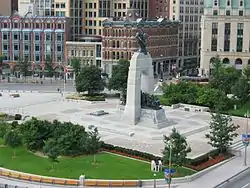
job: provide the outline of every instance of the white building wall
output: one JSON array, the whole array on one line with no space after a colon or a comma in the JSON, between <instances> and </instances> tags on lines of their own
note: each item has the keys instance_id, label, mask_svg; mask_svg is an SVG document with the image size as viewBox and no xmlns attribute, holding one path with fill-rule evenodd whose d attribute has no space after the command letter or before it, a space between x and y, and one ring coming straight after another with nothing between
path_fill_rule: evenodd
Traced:
<instances>
[{"instance_id":1,"label":"white building wall","mask_svg":"<svg viewBox=\"0 0 250 188\"><path fill-rule=\"evenodd\" d=\"M212 16L202 16L201 35L201 54L200 71L200 75L208 74L211 68L212 68L210 62L211 58L218 56L222 60L227 57L231 63L226 66L234 66L238 69L243 69L245 66L250 65L250 27L250 16L240 17L239 16L235 17L219 16L218 17ZM225 23L231 23L230 44L230 52L224 52L224 33ZM242 52L237 52L237 23L244 23L243 34L243 43ZM212 26L213 22L218 24L217 51L213 52L211 50ZM238 57L242 60L242 65L236 65L235 62Z\"/></svg>"}]
</instances>

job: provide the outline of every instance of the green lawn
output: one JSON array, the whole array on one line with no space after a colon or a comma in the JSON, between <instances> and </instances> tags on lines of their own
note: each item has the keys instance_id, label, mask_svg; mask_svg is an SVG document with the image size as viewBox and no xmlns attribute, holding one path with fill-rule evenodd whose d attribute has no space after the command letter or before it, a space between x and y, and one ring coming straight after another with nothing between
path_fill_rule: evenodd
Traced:
<instances>
[{"instance_id":1,"label":"green lawn","mask_svg":"<svg viewBox=\"0 0 250 188\"><path fill-rule=\"evenodd\" d=\"M150 170L150 164L122 157L117 156L112 154L102 153L96 155L96 159L97 163L93 165L93 156L86 156L71 158L59 158L59 163L56 163L53 170L51 170L51 163L49 159L32 154L34 153L29 152L22 148L16 149L16 158L12 158L13 150L8 147L0 147L0 166L6 168L23 172L55 177L70 178L78 179L81 174L86 176L86 178L107 179L146 179L153 178L153 174ZM178 177L193 174L195 171L183 168L178 168L176 174ZM157 174L157 178L163 178L163 172Z\"/></svg>"},{"instance_id":2,"label":"green lawn","mask_svg":"<svg viewBox=\"0 0 250 188\"><path fill-rule=\"evenodd\" d=\"M250 101L246 103L241 107L235 110L233 109L228 111L228 112L230 115L239 116L243 117L246 113L248 109L250 112Z\"/></svg>"}]
</instances>

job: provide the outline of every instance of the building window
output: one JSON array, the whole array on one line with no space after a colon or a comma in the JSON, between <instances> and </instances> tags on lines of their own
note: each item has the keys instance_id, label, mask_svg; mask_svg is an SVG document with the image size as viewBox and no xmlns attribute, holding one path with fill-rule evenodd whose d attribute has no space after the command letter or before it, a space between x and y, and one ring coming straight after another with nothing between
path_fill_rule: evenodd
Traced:
<instances>
[{"instance_id":1,"label":"building window","mask_svg":"<svg viewBox=\"0 0 250 188\"><path fill-rule=\"evenodd\" d=\"M13 40L19 40L19 34L18 33L14 33L13 36Z\"/></svg>"},{"instance_id":2,"label":"building window","mask_svg":"<svg viewBox=\"0 0 250 188\"><path fill-rule=\"evenodd\" d=\"M46 26L46 28L50 29L51 24L49 23L47 23Z\"/></svg>"},{"instance_id":3,"label":"building window","mask_svg":"<svg viewBox=\"0 0 250 188\"><path fill-rule=\"evenodd\" d=\"M18 28L18 23L14 23L14 28Z\"/></svg>"},{"instance_id":4,"label":"building window","mask_svg":"<svg viewBox=\"0 0 250 188\"><path fill-rule=\"evenodd\" d=\"M227 0L227 6L230 6L230 0Z\"/></svg>"},{"instance_id":5,"label":"building window","mask_svg":"<svg viewBox=\"0 0 250 188\"><path fill-rule=\"evenodd\" d=\"M4 23L3 26L3 28L8 28L8 24L6 23Z\"/></svg>"},{"instance_id":6,"label":"building window","mask_svg":"<svg viewBox=\"0 0 250 188\"><path fill-rule=\"evenodd\" d=\"M211 51L217 51L217 41L218 27L218 23L212 23L212 31L211 46Z\"/></svg>"},{"instance_id":7,"label":"building window","mask_svg":"<svg viewBox=\"0 0 250 188\"><path fill-rule=\"evenodd\" d=\"M35 33L35 40L38 41L40 40L40 34L39 33Z\"/></svg>"},{"instance_id":8,"label":"building window","mask_svg":"<svg viewBox=\"0 0 250 188\"><path fill-rule=\"evenodd\" d=\"M40 45L39 44L35 44L35 51L38 52L40 51Z\"/></svg>"},{"instance_id":9,"label":"building window","mask_svg":"<svg viewBox=\"0 0 250 188\"><path fill-rule=\"evenodd\" d=\"M57 33L56 39L57 37L57 41L62 41L62 37L60 33L58 35Z\"/></svg>"},{"instance_id":10,"label":"building window","mask_svg":"<svg viewBox=\"0 0 250 188\"><path fill-rule=\"evenodd\" d=\"M9 49L9 45L7 44L3 44L3 49L4 51L8 51Z\"/></svg>"},{"instance_id":11,"label":"building window","mask_svg":"<svg viewBox=\"0 0 250 188\"><path fill-rule=\"evenodd\" d=\"M29 51L29 45L28 44L24 44L24 51Z\"/></svg>"},{"instance_id":12,"label":"building window","mask_svg":"<svg viewBox=\"0 0 250 188\"><path fill-rule=\"evenodd\" d=\"M226 16L230 16L230 10L226 10Z\"/></svg>"},{"instance_id":13,"label":"building window","mask_svg":"<svg viewBox=\"0 0 250 188\"><path fill-rule=\"evenodd\" d=\"M218 6L218 0L214 0L214 4L213 2L214 6Z\"/></svg>"},{"instance_id":14,"label":"building window","mask_svg":"<svg viewBox=\"0 0 250 188\"><path fill-rule=\"evenodd\" d=\"M240 0L240 7L244 6L243 5L243 0Z\"/></svg>"},{"instance_id":15,"label":"building window","mask_svg":"<svg viewBox=\"0 0 250 188\"><path fill-rule=\"evenodd\" d=\"M61 44L57 44L57 52L61 52L62 51L62 47Z\"/></svg>"},{"instance_id":16,"label":"building window","mask_svg":"<svg viewBox=\"0 0 250 188\"><path fill-rule=\"evenodd\" d=\"M243 44L243 32L244 24L242 23L238 23L237 26L237 47L236 51L238 52L242 52Z\"/></svg>"},{"instance_id":17,"label":"building window","mask_svg":"<svg viewBox=\"0 0 250 188\"><path fill-rule=\"evenodd\" d=\"M36 23L35 28L38 28L36 29L40 28L40 24L38 23Z\"/></svg>"},{"instance_id":18,"label":"building window","mask_svg":"<svg viewBox=\"0 0 250 188\"><path fill-rule=\"evenodd\" d=\"M218 10L213 10L213 15L216 15L214 16L218 15Z\"/></svg>"},{"instance_id":19,"label":"building window","mask_svg":"<svg viewBox=\"0 0 250 188\"><path fill-rule=\"evenodd\" d=\"M229 52L230 50L230 39L231 27L231 23L225 23L224 34L224 50L225 52Z\"/></svg>"},{"instance_id":20,"label":"building window","mask_svg":"<svg viewBox=\"0 0 250 188\"><path fill-rule=\"evenodd\" d=\"M8 40L8 35L9 34L5 33L2 35L3 39L4 40Z\"/></svg>"},{"instance_id":21,"label":"building window","mask_svg":"<svg viewBox=\"0 0 250 188\"><path fill-rule=\"evenodd\" d=\"M57 55L57 62L61 62L62 60L62 56L61 55Z\"/></svg>"},{"instance_id":22,"label":"building window","mask_svg":"<svg viewBox=\"0 0 250 188\"><path fill-rule=\"evenodd\" d=\"M243 16L243 12L244 14L243 10L239 10L239 16Z\"/></svg>"},{"instance_id":23,"label":"building window","mask_svg":"<svg viewBox=\"0 0 250 188\"><path fill-rule=\"evenodd\" d=\"M14 44L14 49L15 51L19 51L19 44Z\"/></svg>"},{"instance_id":24,"label":"building window","mask_svg":"<svg viewBox=\"0 0 250 188\"><path fill-rule=\"evenodd\" d=\"M40 61L40 56L41 55L37 54L35 56L35 61L38 62Z\"/></svg>"},{"instance_id":25,"label":"building window","mask_svg":"<svg viewBox=\"0 0 250 188\"><path fill-rule=\"evenodd\" d=\"M51 33L46 33L46 41L51 41Z\"/></svg>"},{"instance_id":26,"label":"building window","mask_svg":"<svg viewBox=\"0 0 250 188\"><path fill-rule=\"evenodd\" d=\"M28 33L24 33L23 40L25 41L29 40L29 34Z\"/></svg>"}]
</instances>

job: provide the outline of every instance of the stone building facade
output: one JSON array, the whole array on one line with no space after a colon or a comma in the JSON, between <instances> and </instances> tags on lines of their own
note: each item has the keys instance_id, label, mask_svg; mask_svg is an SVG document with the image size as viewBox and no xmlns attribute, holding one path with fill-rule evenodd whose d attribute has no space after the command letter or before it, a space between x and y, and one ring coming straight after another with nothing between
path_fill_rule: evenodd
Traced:
<instances>
[{"instance_id":1,"label":"stone building facade","mask_svg":"<svg viewBox=\"0 0 250 188\"><path fill-rule=\"evenodd\" d=\"M200 72L199 70L200 75L207 76L209 75L212 68L212 63L215 57L218 56L226 66L235 66L237 70L242 70L246 66L250 65L250 32L249 34L250 26L250 0L204 0L204 16L202 16L201 29L201 51Z\"/></svg>"},{"instance_id":2,"label":"stone building facade","mask_svg":"<svg viewBox=\"0 0 250 188\"><path fill-rule=\"evenodd\" d=\"M148 50L153 59L154 71L155 75L165 74L165 75L169 74L176 65L178 57L178 30L179 22L173 21L168 21L162 18L154 21L145 21L141 19L137 19L136 21L127 20L123 21L118 21L106 20L103 24L104 28L103 33L102 48L103 68L106 73L110 74L112 70L112 66L116 64L119 59L126 59L130 60L134 52L138 50L138 47L135 36L138 31L142 30L149 35L148 44Z\"/></svg>"},{"instance_id":3,"label":"stone building facade","mask_svg":"<svg viewBox=\"0 0 250 188\"><path fill-rule=\"evenodd\" d=\"M20 60L32 62L32 65L37 66L45 67L45 61L48 57L55 65L60 64L64 64L66 59L66 54L65 47L66 41L70 38L70 34L68 31L68 25L67 18L63 17L41 17L29 15L22 17L17 13L10 17L8 16L0 16L0 23L1 27L0 34L0 54L2 54L4 58L4 63L11 66L15 65Z\"/></svg>"},{"instance_id":4,"label":"stone building facade","mask_svg":"<svg viewBox=\"0 0 250 188\"><path fill-rule=\"evenodd\" d=\"M79 58L81 62L82 66L87 65L95 65L99 67L101 67L102 56L101 49L101 44L102 46L101 39L98 43L98 41L94 42L74 41L67 41L66 43L67 55L68 61L69 63L72 58Z\"/></svg>"}]
</instances>

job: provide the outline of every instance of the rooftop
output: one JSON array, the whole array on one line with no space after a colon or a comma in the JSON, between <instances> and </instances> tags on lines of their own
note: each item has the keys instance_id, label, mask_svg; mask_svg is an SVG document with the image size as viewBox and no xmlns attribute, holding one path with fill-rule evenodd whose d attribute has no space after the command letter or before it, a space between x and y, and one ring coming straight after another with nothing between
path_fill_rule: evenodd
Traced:
<instances>
[{"instance_id":1,"label":"rooftop","mask_svg":"<svg viewBox=\"0 0 250 188\"><path fill-rule=\"evenodd\" d=\"M141 18L138 19L134 21L130 20L128 20L114 21L110 19L108 19L103 22L103 26L106 27L117 26L134 27L151 27L164 26L179 25L180 22L178 21L173 21L162 18L160 18L156 20L144 20Z\"/></svg>"}]
</instances>

